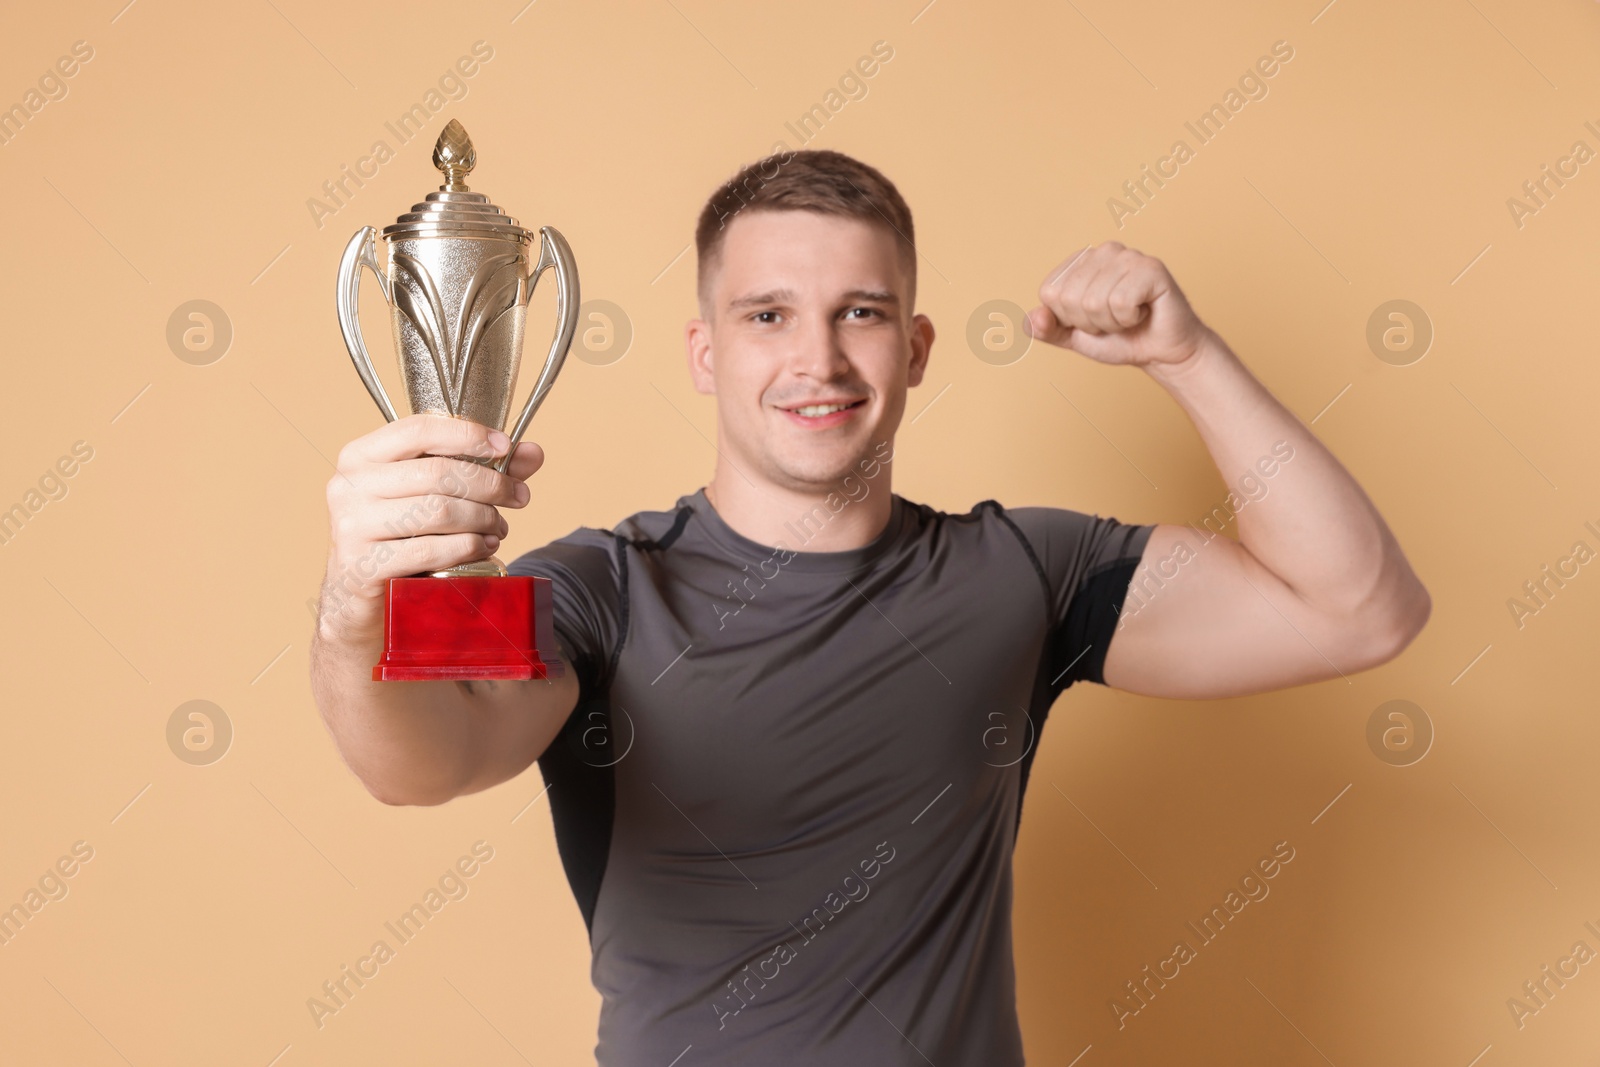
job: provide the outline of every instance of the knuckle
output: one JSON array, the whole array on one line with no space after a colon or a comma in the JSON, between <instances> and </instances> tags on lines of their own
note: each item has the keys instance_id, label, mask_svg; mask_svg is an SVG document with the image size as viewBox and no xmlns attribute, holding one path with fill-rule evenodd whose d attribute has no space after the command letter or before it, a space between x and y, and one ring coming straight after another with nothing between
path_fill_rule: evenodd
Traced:
<instances>
[{"instance_id":1,"label":"knuckle","mask_svg":"<svg viewBox=\"0 0 1600 1067\"><path fill-rule=\"evenodd\" d=\"M481 466L470 462L452 458L444 460L445 472L441 478L441 490L454 498L471 499L481 486Z\"/></svg>"},{"instance_id":2,"label":"knuckle","mask_svg":"<svg viewBox=\"0 0 1600 1067\"><path fill-rule=\"evenodd\" d=\"M456 484L461 491L456 495L475 500L494 494L496 487L496 479L500 477L499 473L484 465L467 461L457 461L455 473Z\"/></svg>"},{"instance_id":3,"label":"knuckle","mask_svg":"<svg viewBox=\"0 0 1600 1067\"><path fill-rule=\"evenodd\" d=\"M340 512L333 516L331 522L332 533L334 541L342 545L354 539L353 518L348 512Z\"/></svg>"},{"instance_id":4,"label":"knuckle","mask_svg":"<svg viewBox=\"0 0 1600 1067\"><path fill-rule=\"evenodd\" d=\"M451 516L455 498L443 493L428 493L421 498L421 509L423 516L423 529L435 530L443 526Z\"/></svg>"},{"instance_id":5,"label":"knuckle","mask_svg":"<svg viewBox=\"0 0 1600 1067\"><path fill-rule=\"evenodd\" d=\"M414 446L421 440L426 428L426 417L418 413L414 413L405 416L390 426L391 431L409 446Z\"/></svg>"},{"instance_id":6,"label":"knuckle","mask_svg":"<svg viewBox=\"0 0 1600 1067\"><path fill-rule=\"evenodd\" d=\"M477 535L459 532L443 537L440 543L440 563L446 567L469 560L480 551Z\"/></svg>"},{"instance_id":7,"label":"knuckle","mask_svg":"<svg viewBox=\"0 0 1600 1067\"><path fill-rule=\"evenodd\" d=\"M398 574L406 574L415 573L423 569L426 550L419 539L412 538L397 542L393 557L393 569Z\"/></svg>"},{"instance_id":8,"label":"knuckle","mask_svg":"<svg viewBox=\"0 0 1600 1067\"><path fill-rule=\"evenodd\" d=\"M466 440L474 450L474 454L481 454L486 455L492 453L489 436L492 431L488 425L473 420L462 420Z\"/></svg>"},{"instance_id":9,"label":"knuckle","mask_svg":"<svg viewBox=\"0 0 1600 1067\"><path fill-rule=\"evenodd\" d=\"M406 417L406 442L409 447L419 452L425 451L439 441L447 439L448 434L442 433L439 423L440 416L423 412L413 414Z\"/></svg>"},{"instance_id":10,"label":"knuckle","mask_svg":"<svg viewBox=\"0 0 1600 1067\"><path fill-rule=\"evenodd\" d=\"M441 565L448 565L449 554L446 546L449 540L448 536L434 535L415 538L407 543L408 552L407 567L411 573L417 573L437 568Z\"/></svg>"},{"instance_id":11,"label":"knuckle","mask_svg":"<svg viewBox=\"0 0 1600 1067\"><path fill-rule=\"evenodd\" d=\"M524 483L519 480L499 471L489 470L488 472L492 478L492 487L497 500L514 501L516 497L517 486Z\"/></svg>"},{"instance_id":12,"label":"knuckle","mask_svg":"<svg viewBox=\"0 0 1600 1067\"><path fill-rule=\"evenodd\" d=\"M453 472L452 462L447 457L437 456L428 456L423 460L422 471L427 481L430 486L442 486Z\"/></svg>"},{"instance_id":13,"label":"knuckle","mask_svg":"<svg viewBox=\"0 0 1600 1067\"><path fill-rule=\"evenodd\" d=\"M426 532L430 524L430 514L425 503L412 500L405 509L392 517L385 527L396 539L413 537Z\"/></svg>"}]
</instances>

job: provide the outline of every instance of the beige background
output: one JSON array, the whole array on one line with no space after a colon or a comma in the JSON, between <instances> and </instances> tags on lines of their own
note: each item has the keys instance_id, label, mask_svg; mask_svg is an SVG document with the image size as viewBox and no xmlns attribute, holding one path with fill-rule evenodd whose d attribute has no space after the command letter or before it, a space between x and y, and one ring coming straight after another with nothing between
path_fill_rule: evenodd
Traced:
<instances>
[{"instance_id":1,"label":"beige background","mask_svg":"<svg viewBox=\"0 0 1600 1067\"><path fill-rule=\"evenodd\" d=\"M767 150L879 39L895 54L811 144L855 153L895 179L917 214L923 309L941 332L897 446L896 491L954 512L988 497L1158 522L1199 518L1224 486L1178 407L1146 377L1042 348L1005 367L979 361L964 340L969 315L994 298L1029 306L1046 271L1081 244L1115 238L1164 258L1203 316L1350 467L1384 512L1435 598L1431 625L1398 662L1347 680L1212 705L1143 699L1085 685L1059 702L1040 749L1016 856L1019 996L1030 1063L1099 1067L1152 1063L1551 1065L1600 1061L1600 963L1587 966L1519 1030L1505 1002L1600 926L1600 843L1592 664L1600 580L1588 566L1519 630L1506 601L1599 525L1593 315L1600 219L1600 164L1590 163L1519 229L1505 201L1600 124L1597 4L1494 0L1228 4L712 3L181 3L110 1L19 9L0 38L0 105L23 95L79 39L95 54L1 151L7 389L0 509L19 503L76 440L95 454L0 552L5 691L0 763L0 908L17 903L78 840L95 853L0 953L0 1060L86 1064L587 1063L597 1014L582 923L559 866L537 773L436 809L385 809L343 768L308 695L306 646L325 554L328 460L379 418L351 369L333 317L334 272L344 243L361 224L383 225L437 184L426 154L444 120L461 118L481 150L473 183L526 223L559 225L577 251L585 295L623 307L636 332L629 352L610 366L571 359L531 433L550 454L531 508L515 517L505 559L573 529L668 505L710 477L715 406L689 387L679 333L693 306L692 220L713 185ZM1120 1031L1107 1004L1279 840L1297 849L1271 889ZM1281 39L1296 53L1249 105L1120 231L1106 201ZM495 855L433 922L319 1030L305 1004L480 839ZM321 229L305 204L480 39L494 58ZM1392 298L1419 303L1437 334L1419 363L1390 366L1366 346L1368 316ZM1419 704L1437 732L1425 759L1393 767L1368 748L1367 719L1391 698ZM168 316L194 298L221 305L235 332L227 354L206 366L180 361L165 341ZM218 704L235 730L224 759L194 767L168 750L168 717L195 698ZM389 372L387 329L367 278L368 335Z\"/></svg>"}]
</instances>

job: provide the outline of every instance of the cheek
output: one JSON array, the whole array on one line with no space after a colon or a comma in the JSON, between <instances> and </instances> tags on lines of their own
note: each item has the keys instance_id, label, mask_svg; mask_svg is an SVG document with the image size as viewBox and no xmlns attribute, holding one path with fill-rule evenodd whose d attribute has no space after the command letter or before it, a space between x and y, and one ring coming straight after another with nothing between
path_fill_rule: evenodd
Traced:
<instances>
[{"instance_id":1,"label":"cheek","mask_svg":"<svg viewBox=\"0 0 1600 1067\"><path fill-rule=\"evenodd\" d=\"M882 338L875 338L862 346L854 358L860 374L877 392L880 403L887 403L895 393L903 393L906 388L914 383L911 378L919 373L910 366L910 347L902 335L886 333Z\"/></svg>"},{"instance_id":2,"label":"cheek","mask_svg":"<svg viewBox=\"0 0 1600 1067\"><path fill-rule=\"evenodd\" d=\"M720 354L715 370L716 401L723 417L734 421L753 422L762 417L776 378L763 370L765 362L758 351L742 348L736 351L725 351Z\"/></svg>"}]
</instances>

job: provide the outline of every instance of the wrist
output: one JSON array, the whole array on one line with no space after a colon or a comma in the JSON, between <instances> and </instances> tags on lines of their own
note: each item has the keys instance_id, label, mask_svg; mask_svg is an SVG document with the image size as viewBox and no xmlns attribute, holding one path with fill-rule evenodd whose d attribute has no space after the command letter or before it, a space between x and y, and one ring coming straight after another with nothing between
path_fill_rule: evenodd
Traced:
<instances>
[{"instance_id":1,"label":"wrist","mask_svg":"<svg viewBox=\"0 0 1600 1067\"><path fill-rule=\"evenodd\" d=\"M315 632L318 642L328 647L346 650L365 648L382 639L385 596L383 587L370 589L363 585L336 583L330 580L325 583L318 605ZM330 574L336 573L330 565Z\"/></svg>"},{"instance_id":2,"label":"wrist","mask_svg":"<svg viewBox=\"0 0 1600 1067\"><path fill-rule=\"evenodd\" d=\"M322 649L325 653L337 657L368 656L374 648L382 646L383 630L381 615L374 619L354 619L351 612L335 610L319 615L314 633L313 646Z\"/></svg>"},{"instance_id":3,"label":"wrist","mask_svg":"<svg viewBox=\"0 0 1600 1067\"><path fill-rule=\"evenodd\" d=\"M1206 368L1212 367L1234 356L1222 338L1207 327L1203 331L1191 352L1180 360L1168 362L1152 362L1141 365L1150 377L1169 389L1189 379Z\"/></svg>"}]
</instances>

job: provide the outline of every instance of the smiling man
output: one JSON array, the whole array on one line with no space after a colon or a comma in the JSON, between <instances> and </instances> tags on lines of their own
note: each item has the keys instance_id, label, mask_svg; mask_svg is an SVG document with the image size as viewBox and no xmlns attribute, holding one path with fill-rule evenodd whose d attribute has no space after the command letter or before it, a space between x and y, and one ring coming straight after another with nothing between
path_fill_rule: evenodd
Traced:
<instances>
[{"instance_id":1,"label":"smiling man","mask_svg":"<svg viewBox=\"0 0 1600 1067\"><path fill-rule=\"evenodd\" d=\"M717 398L717 459L711 482L665 509L641 511L605 530L583 528L515 560L511 573L551 577L562 676L529 683L374 683L384 581L485 556L507 531L498 507L524 507L543 452L522 443L506 475L447 456L505 452L506 438L474 424L420 414L383 427L349 444L327 489L334 536L312 664L316 699L344 757L373 795L390 804L436 804L507 781L537 762L548 788L560 856L591 938L593 980L603 999L596 1054L601 1065L1022 1064L1012 959L1011 860L1031 763L1052 702L1075 681L1184 700L1237 696L1352 674L1394 658L1425 625L1431 601L1375 507L1342 466L1197 317L1161 262L1113 243L1076 251L1047 275L1028 326L1036 337L1100 362L1140 367L1183 406L1225 477L1271 489L1237 504L1237 541L1178 525L1136 524L1073 510L982 502L959 515L907 500L891 490L895 434L931 356L935 327L915 310L917 257L910 209L879 171L836 152L804 150L749 165L707 202L697 228L700 316L686 326L687 363L697 390ZM1137 581L1137 616L1120 614ZM335 611L334 587L356 588Z\"/></svg>"}]
</instances>

